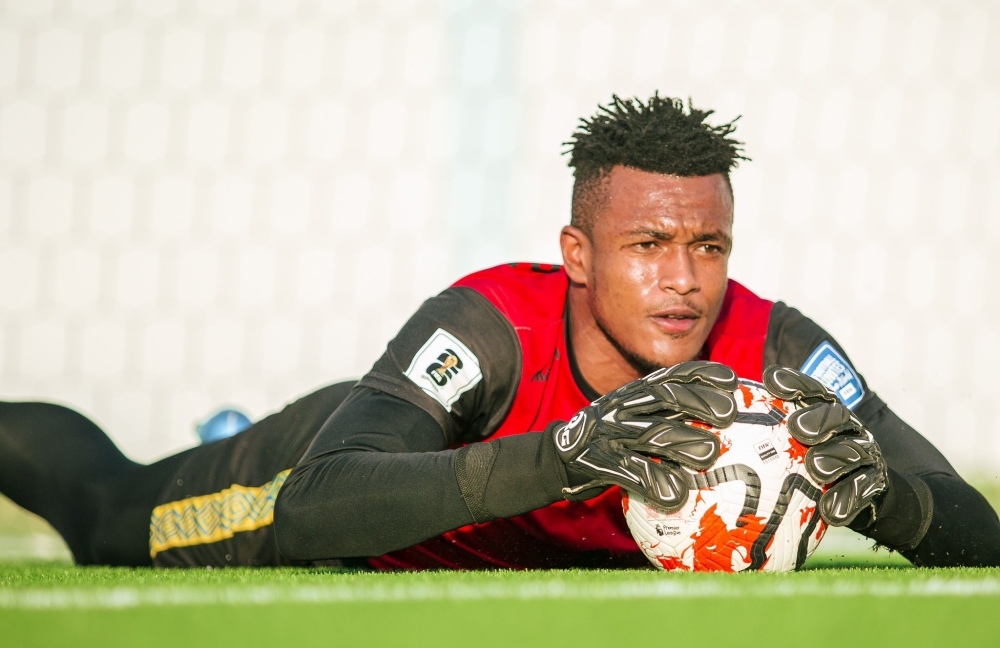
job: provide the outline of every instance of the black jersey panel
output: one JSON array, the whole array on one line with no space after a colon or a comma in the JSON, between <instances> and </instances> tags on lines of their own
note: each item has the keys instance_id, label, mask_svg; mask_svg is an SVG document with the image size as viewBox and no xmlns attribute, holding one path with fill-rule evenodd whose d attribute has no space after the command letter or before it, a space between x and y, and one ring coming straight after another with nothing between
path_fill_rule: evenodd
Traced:
<instances>
[{"instance_id":1,"label":"black jersey panel","mask_svg":"<svg viewBox=\"0 0 1000 648\"><path fill-rule=\"evenodd\" d=\"M929 441L892 411L877 395L872 394L872 398L866 400L855 412L866 423L878 442L884 457L890 465L901 472L917 475L937 473L958 478L957 472L939 450Z\"/></svg>"},{"instance_id":2,"label":"black jersey panel","mask_svg":"<svg viewBox=\"0 0 1000 648\"><path fill-rule=\"evenodd\" d=\"M484 296L469 288L458 287L448 289L423 304L389 344L386 352L358 384L387 393L418 406L436 420L444 432L448 444L481 440L489 436L500 426L510 410L519 385L522 357L519 341L512 325Z\"/></svg>"}]
</instances>

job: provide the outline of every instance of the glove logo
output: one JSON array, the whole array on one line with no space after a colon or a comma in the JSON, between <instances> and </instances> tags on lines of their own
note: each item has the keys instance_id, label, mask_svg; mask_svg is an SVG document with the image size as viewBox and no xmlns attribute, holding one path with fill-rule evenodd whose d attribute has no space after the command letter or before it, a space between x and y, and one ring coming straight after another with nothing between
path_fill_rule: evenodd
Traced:
<instances>
[{"instance_id":1,"label":"glove logo","mask_svg":"<svg viewBox=\"0 0 1000 648\"><path fill-rule=\"evenodd\" d=\"M556 432L555 437L556 444L559 450L563 452L569 452L575 447L582 437L582 433L586 420L586 411L578 411L570 421Z\"/></svg>"},{"instance_id":2,"label":"glove logo","mask_svg":"<svg viewBox=\"0 0 1000 648\"><path fill-rule=\"evenodd\" d=\"M414 356L405 374L414 383L424 392L440 404L447 411L451 412L452 405L466 392L472 389L481 381L483 376L479 361L475 354L452 334L439 327Z\"/></svg>"}]
</instances>

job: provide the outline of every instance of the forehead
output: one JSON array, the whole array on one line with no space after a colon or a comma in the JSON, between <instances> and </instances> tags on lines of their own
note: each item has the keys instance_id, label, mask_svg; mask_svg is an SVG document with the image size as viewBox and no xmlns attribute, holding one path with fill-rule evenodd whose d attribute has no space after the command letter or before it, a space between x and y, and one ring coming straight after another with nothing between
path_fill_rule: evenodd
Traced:
<instances>
[{"instance_id":1,"label":"forehead","mask_svg":"<svg viewBox=\"0 0 1000 648\"><path fill-rule=\"evenodd\" d=\"M706 176L682 177L643 171L617 165L610 173L605 184L607 193L605 207L599 219L605 226L615 229L632 225L640 221L669 221L689 227L731 227L733 207L731 189L725 176L718 174Z\"/></svg>"}]
</instances>

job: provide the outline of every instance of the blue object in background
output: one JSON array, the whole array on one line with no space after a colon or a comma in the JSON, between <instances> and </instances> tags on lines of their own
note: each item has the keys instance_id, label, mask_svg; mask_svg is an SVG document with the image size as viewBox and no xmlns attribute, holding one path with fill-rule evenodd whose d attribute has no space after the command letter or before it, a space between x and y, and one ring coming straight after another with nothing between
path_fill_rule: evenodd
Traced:
<instances>
[{"instance_id":1,"label":"blue object in background","mask_svg":"<svg viewBox=\"0 0 1000 648\"><path fill-rule=\"evenodd\" d=\"M252 423L250 419L240 411L232 409L223 409L195 427L202 444L211 443L234 436L248 428Z\"/></svg>"}]
</instances>

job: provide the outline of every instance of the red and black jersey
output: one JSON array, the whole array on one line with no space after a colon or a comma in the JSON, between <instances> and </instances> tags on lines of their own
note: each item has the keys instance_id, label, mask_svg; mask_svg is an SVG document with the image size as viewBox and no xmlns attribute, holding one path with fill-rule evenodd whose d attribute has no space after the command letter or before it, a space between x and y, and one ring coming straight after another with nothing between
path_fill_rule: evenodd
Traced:
<instances>
[{"instance_id":1,"label":"red and black jersey","mask_svg":"<svg viewBox=\"0 0 1000 648\"><path fill-rule=\"evenodd\" d=\"M508 264L476 273L459 280L444 295L426 303L389 348L388 353L359 384L379 389L419 405L440 422L453 442L495 439L544 429L552 420L567 420L597 396L576 369L567 335L566 306L568 279L561 267L536 264ZM369 560L376 568L514 568L555 567L597 563L605 565L645 564L622 516L620 489L614 488L587 502L560 501L522 515L458 528L409 548ZM778 356L781 350L767 344L775 303L759 297L731 279L720 314L708 338L701 357L732 366L740 377L760 381L766 355ZM863 394L867 391L839 349L832 349L845 366L835 376L851 372L844 382ZM781 305L778 310L786 325L790 309ZM421 331L413 338L408 329Z\"/></svg>"},{"instance_id":2,"label":"red and black jersey","mask_svg":"<svg viewBox=\"0 0 1000 648\"><path fill-rule=\"evenodd\" d=\"M252 531L238 529L219 540L213 534L156 554L156 564L280 564L349 559L379 569L616 567L646 564L625 525L617 487L585 502L565 502L562 492L570 477L544 428L555 420L566 420L598 396L576 367L566 314L568 279L559 266L515 264L474 273L424 303L402 328L381 357L344 399L310 396L236 438L259 459L248 482L245 468L220 446L215 452L200 448L186 452L182 467L167 481L156 503L202 503L205 494L259 493L263 507L273 505L273 518L256 519ZM1000 523L984 499L960 479L942 455L871 392L832 336L790 306L760 298L736 282L730 282L721 313L702 351L702 357L730 365L744 378L759 380L763 367L774 363L801 369L832 389L872 430L892 471L918 477L944 505L925 509L898 487L898 524L887 514L880 523L894 523L900 543L885 542L919 564L1000 564ZM915 549L908 546L916 530L927 536ZM323 422L322 407L331 412Z\"/></svg>"}]
</instances>

